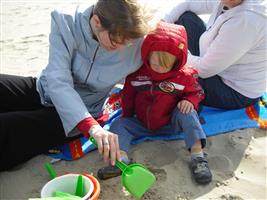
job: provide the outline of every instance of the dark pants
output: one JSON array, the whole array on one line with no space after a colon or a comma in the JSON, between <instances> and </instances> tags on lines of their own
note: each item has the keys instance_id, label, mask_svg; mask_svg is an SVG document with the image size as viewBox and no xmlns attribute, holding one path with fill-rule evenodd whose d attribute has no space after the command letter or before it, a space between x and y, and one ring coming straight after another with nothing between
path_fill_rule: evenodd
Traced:
<instances>
[{"instance_id":1,"label":"dark pants","mask_svg":"<svg viewBox=\"0 0 267 200\"><path fill-rule=\"evenodd\" d=\"M199 82L205 92L205 99L200 104L225 109L236 109L246 107L255 103L260 99L258 98L252 99L245 96L239 93L227 85L223 81L219 75L204 79L199 78ZM188 48L193 55L199 56L199 39L202 34L206 29L204 22L193 12L188 11L181 15L180 18L174 23L184 26L187 32L188 40Z\"/></svg>"},{"instance_id":2,"label":"dark pants","mask_svg":"<svg viewBox=\"0 0 267 200\"><path fill-rule=\"evenodd\" d=\"M45 153L52 147L68 142L72 138L67 138L65 135L62 124L58 115L54 108L48 108L41 105L39 95L36 89L36 79L31 77L23 77L0 74L0 171L6 170L24 162L41 153Z\"/></svg>"}]
</instances>

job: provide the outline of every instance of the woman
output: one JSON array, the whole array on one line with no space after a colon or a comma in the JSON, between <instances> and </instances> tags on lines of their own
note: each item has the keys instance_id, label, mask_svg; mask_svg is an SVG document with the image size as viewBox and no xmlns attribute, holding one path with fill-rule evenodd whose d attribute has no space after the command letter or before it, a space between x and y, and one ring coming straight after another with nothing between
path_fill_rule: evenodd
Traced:
<instances>
[{"instance_id":1,"label":"woman","mask_svg":"<svg viewBox=\"0 0 267 200\"><path fill-rule=\"evenodd\" d=\"M188 63L197 68L201 79L199 81L205 91L206 98L202 103L205 105L226 109L234 109L246 107L257 102L264 92L266 92L267 68L267 36L266 27L267 21L266 6L266 2L259 0L225 0L217 1L209 0L199 1L188 0L181 2L168 13L165 16L164 20L171 23L181 24L185 26L188 34L189 48L191 53L188 58ZM197 15L201 14L212 14L205 28L203 21Z\"/></svg>"},{"instance_id":2,"label":"woman","mask_svg":"<svg viewBox=\"0 0 267 200\"><path fill-rule=\"evenodd\" d=\"M95 4L84 11L76 10L73 14L63 13L56 11L52 12L51 31L49 39L50 44L48 65L42 72L39 78L13 76L9 75L0 75L0 170L9 169L41 153L45 152L50 148L64 143L77 136L82 132L86 136L92 136L97 140L99 152L103 154L106 161L110 158L112 164L115 165L115 159L120 159L118 140L116 135L103 129L97 121L103 120L103 105L112 87L122 79L139 68L141 64L140 46L143 36L149 31L148 18L136 0L100 0Z\"/></svg>"}]
</instances>

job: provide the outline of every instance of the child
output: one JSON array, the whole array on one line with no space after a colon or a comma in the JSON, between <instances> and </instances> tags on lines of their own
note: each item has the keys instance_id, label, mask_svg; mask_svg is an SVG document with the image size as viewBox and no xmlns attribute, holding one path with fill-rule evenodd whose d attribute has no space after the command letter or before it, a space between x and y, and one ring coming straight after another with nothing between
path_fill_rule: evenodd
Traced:
<instances>
[{"instance_id":1,"label":"child","mask_svg":"<svg viewBox=\"0 0 267 200\"><path fill-rule=\"evenodd\" d=\"M203 154L203 149L206 142L206 137L203 131L196 112L199 103L204 97L203 91L197 81L197 71L190 66L186 65L187 57L187 41L186 32L183 26L160 22L157 26L156 30L148 35L143 42L141 52L144 65L137 71L127 77L124 88L122 92L122 105L123 117L112 123L110 130L112 132L118 134L122 160L127 163L130 162L127 155L130 143L135 138L147 135L170 134L180 131L184 131L186 146L191 153L191 168L193 176L196 182L200 184L205 184L211 181L212 175L209 169L207 161ZM101 169L98 171L99 178L105 179L119 175L120 173L116 167L109 166Z\"/></svg>"}]
</instances>

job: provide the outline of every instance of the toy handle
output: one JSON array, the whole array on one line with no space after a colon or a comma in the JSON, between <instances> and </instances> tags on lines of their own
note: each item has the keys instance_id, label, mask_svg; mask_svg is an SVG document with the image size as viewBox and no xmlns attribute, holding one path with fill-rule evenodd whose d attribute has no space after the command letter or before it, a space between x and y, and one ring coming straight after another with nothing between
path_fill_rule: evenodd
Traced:
<instances>
[{"instance_id":1,"label":"toy handle","mask_svg":"<svg viewBox=\"0 0 267 200\"><path fill-rule=\"evenodd\" d=\"M124 162L120 161L118 161L117 158L115 164L122 172L125 171L128 166L128 164L127 166ZM92 137L90 137L89 139L97 148L97 143L95 139Z\"/></svg>"}]
</instances>

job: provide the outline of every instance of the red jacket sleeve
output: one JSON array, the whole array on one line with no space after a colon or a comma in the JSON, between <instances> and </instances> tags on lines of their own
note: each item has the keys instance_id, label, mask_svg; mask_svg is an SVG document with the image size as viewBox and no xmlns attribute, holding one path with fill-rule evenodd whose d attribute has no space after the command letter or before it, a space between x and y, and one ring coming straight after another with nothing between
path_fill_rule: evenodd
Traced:
<instances>
[{"instance_id":1,"label":"red jacket sleeve","mask_svg":"<svg viewBox=\"0 0 267 200\"><path fill-rule=\"evenodd\" d=\"M186 77L185 87L183 95L181 99L183 99L189 101L193 104L195 109L197 110L198 108L199 103L204 99L205 95L204 96L204 91L201 86L198 82L198 72L193 68L188 68L185 75Z\"/></svg>"},{"instance_id":2,"label":"red jacket sleeve","mask_svg":"<svg viewBox=\"0 0 267 200\"><path fill-rule=\"evenodd\" d=\"M124 87L122 91L122 117L129 117L133 116L134 112L134 108L135 96L136 93L133 86L131 84L131 80L130 76L127 76L124 86Z\"/></svg>"},{"instance_id":3,"label":"red jacket sleeve","mask_svg":"<svg viewBox=\"0 0 267 200\"><path fill-rule=\"evenodd\" d=\"M82 132L85 137L89 138L89 134L88 132L90 128L94 125L98 125L98 123L93 117L89 117L84 119L78 123L77 127L80 132Z\"/></svg>"}]
</instances>

